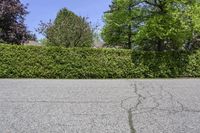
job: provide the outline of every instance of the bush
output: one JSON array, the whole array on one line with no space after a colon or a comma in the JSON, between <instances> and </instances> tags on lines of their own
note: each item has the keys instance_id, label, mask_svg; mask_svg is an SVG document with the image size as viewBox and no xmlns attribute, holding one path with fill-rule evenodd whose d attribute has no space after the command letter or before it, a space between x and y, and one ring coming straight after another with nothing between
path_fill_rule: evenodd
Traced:
<instances>
[{"instance_id":1,"label":"bush","mask_svg":"<svg viewBox=\"0 0 200 133\"><path fill-rule=\"evenodd\" d=\"M0 78L50 78L83 79L98 78L96 79L105 78L131 78L135 75L134 69L134 65L131 60L131 51L127 50L103 49L81 48L73 48L51 47L46 47L24 46L16 46L0 45Z\"/></svg>"},{"instance_id":2,"label":"bush","mask_svg":"<svg viewBox=\"0 0 200 133\"><path fill-rule=\"evenodd\" d=\"M189 61L188 65L186 69L186 73L187 75L185 76L192 77L200 77L200 50L197 51L191 55L189 57Z\"/></svg>"},{"instance_id":3,"label":"bush","mask_svg":"<svg viewBox=\"0 0 200 133\"><path fill-rule=\"evenodd\" d=\"M138 52L129 50L109 49L78 48L49 47L33 46L0 45L0 78L36 78L75 79L94 79L117 78L150 78L193 77L200 77L200 51L196 51L195 53L188 53L183 51L173 52Z\"/></svg>"},{"instance_id":4,"label":"bush","mask_svg":"<svg viewBox=\"0 0 200 133\"><path fill-rule=\"evenodd\" d=\"M138 52L134 51L132 54L133 63L138 67L144 69L143 72L144 77L148 77L152 78L157 77L163 78L172 77L182 77L187 76L186 69L189 63L189 56L192 54L186 51L176 51L158 52L153 51L149 52Z\"/></svg>"}]
</instances>

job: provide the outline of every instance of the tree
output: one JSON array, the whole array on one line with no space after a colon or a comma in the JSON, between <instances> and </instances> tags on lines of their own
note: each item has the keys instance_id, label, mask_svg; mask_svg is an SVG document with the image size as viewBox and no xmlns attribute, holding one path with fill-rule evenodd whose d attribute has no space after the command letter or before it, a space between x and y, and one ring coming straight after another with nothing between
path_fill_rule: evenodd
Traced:
<instances>
[{"instance_id":1,"label":"tree","mask_svg":"<svg viewBox=\"0 0 200 133\"><path fill-rule=\"evenodd\" d=\"M186 49L189 50L195 50L200 48L200 2L197 0L192 0L194 1L189 1L188 4L189 5L188 8L187 15L186 15L188 19L190 37L187 42L185 46Z\"/></svg>"},{"instance_id":2,"label":"tree","mask_svg":"<svg viewBox=\"0 0 200 133\"><path fill-rule=\"evenodd\" d=\"M105 25L102 34L104 41L109 44L114 45L119 45L115 42L123 43L128 42L129 49L131 45L135 48L142 50L151 50L162 51L167 50L190 49L188 50L199 48L200 31L199 27L200 19L199 13L200 9L200 2L197 0L190 1L186 0L114 0L110 7L110 11L105 13L104 17ZM123 27L125 24L127 28Z\"/></svg>"},{"instance_id":3,"label":"tree","mask_svg":"<svg viewBox=\"0 0 200 133\"><path fill-rule=\"evenodd\" d=\"M139 32L137 34L135 38L135 42L144 50L154 50L158 51L169 50L175 50L183 48L183 44L185 43L188 38L188 27L186 21L183 20L181 16L184 15L181 11L185 10L186 3L180 0L176 1L177 0L156 0L154 1L150 0L144 2L145 5L148 10L148 14L149 18L147 21L144 21L144 25L139 28Z\"/></svg>"},{"instance_id":4,"label":"tree","mask_svg":"<svg viewBox=\"0 0 200 133\"><path fill-rule=\"evenodd\" d=\"M4 42L14 44L21 44L25 42L27 37L29 33L26 28L24 21L25 16L28 14L27 9L28 8L19 1L21 0L1 0L0 3L0 9L1 7L0 14L0 42Z\"/></svg>"},{"instance_id":5,"label":"tree","mask_svg":"<svg viewBox=\"0 0 200 133\"><path fill-rule=\"evenodd\" d=\"M133 21L132 22L133 18L132 16L137 14L137 10L133 10L132 7L135 5L136 1L132 0L113 0L112 3L112 5L110 5L110 10L106 12L105 11L104 19L105 25L102 32L102 37L108 46L120 46L124 48L131 48L132 46L132 39L134 34L134 30L137 25L137 21Z\"/></svg>"},{"instance_id":6,"label":"tree","mask_svg":"<svg viewBox=\"0 0 200 133\"><path fill-rule=\"evenodd\" d=\"M86 18L77 16L77 15L70 11L65 8L64 8L60 10L54 22L50 22L46 24L45 23L41 23L40 27L38 30L39 32L44 34L46 36L48 44L51 45L69 47L89 47L92 45L93 41L93 33L89 23L88 23Z\"/></svg>"}]
</instances>

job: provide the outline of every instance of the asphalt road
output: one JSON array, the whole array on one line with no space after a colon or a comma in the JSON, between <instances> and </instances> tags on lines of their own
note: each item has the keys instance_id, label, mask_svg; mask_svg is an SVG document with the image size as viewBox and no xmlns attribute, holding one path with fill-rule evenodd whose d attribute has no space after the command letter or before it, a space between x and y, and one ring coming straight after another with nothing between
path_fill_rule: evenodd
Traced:
<instances>
[{"instance_id":1,"label":"asphalt road","mask_svg":"<svg viewBox=\"0 0 200 133\"><path fill-rule=\"evenodd\" d=\"M159 80L16 80L2 79L0 82L0 133L200 133L200 80L196 79Z\"/></svg>"}]
</instances>

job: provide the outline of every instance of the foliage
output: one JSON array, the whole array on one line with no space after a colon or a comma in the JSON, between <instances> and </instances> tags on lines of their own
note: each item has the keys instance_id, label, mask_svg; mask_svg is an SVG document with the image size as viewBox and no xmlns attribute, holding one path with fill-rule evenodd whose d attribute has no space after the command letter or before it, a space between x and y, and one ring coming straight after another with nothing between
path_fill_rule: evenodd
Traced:
<instances>
[{"instance_id":1,"label":"foliage","mask_svg":"<svg viewBox=\"0 0 200 133\"><path fill-rule=\"evenodd\" d=\"M195 50L200 48L200 2L197 0L192 0L194 1L190 1L190 6L188 7L187 18L189 18L189 21L188 21L190 29L190 39L186 45L186 49L191 50Z\"/></svg>"},{"instance_id":2,"label":"foliage","mask_svg":"<svg viewBox=\"0 0 200 133\"><path fill-rule=\"evenodd\" d=\"M29 41L37 41L37 37L36 34L29 32L28 33L26 36L26 39Z\"/></svg>"},{"instance_id":3,"label":"foliage","mask_svg":"<svg viewBox=\"0 0 200 133\"><path fill-rule=\"evenodd\" d=\"M114 42L118 42L121 44L129 44L129 49L131 45L136 49L150 51L148 50L154 51L177 50L185 49L190 50L194 50L199 48L200 44L200 30L199 28L200 18L199 14L200 10L200 2L196 0L193 1L181 0L123 0L113 0L112 4L109 11L105 13L104 17L105 25L102 34L104 41L108 44L116 46L120 44Z\"/></svg>"},{"instance_id":4,"label":"foliage","mask_svg":"<svg viewBox=\"0 0 200 133\"><path fill-rule=\"evenodd\" d=\"M189 61L188 65L186 69L186 73L189 74L186 76L191 77L200 77L200 50L197 51L193 54L190 56L189 57Z\"/></svg>"},{"instance_id":5,"label":"foliage","mask_svg":"<svg viewBox=\"0 0 200 133\"><path fill-rule=\"evenodd\" d=\"M136 51L132 53L132 58L135 65L139 68L145 68L144 71L144 77L153 77L151 78L158 77L162 78L165 77L181 77L188 76L185 70L188 67L189 61L190 63L189 56L193 54L192 53L185 51L177 51L159 52L152 51L148 52ZM193 60L196 61L198 60Z\"/></svg>"},{"instance_id":6,"label":"foliage","mask_svg":"<svg viewBox=\"0 0 200 133\"><path fill-rule=\"evenodd\" d=\"M93 79L116 78L150 78L193 77L200 77L200 50L193 53L188 53L184 51L164 52L141 52L127 50L113 49L103 49L81 48L72 48L52 47L30 46L0 45L0 78L49 78L72 79Z\"/></svg>"},{"instance_id":7,"label":"foliage","mask_svg":"<svg viewBox=\"0 0 200 133\"><path fill-rule=\"evenodd\" d=\"M145 21L145 25L140 27L139 31L135 38L137 44L143 47L142 48L142 49L147 50L154 50L158 51L171 50L176 50L183 49L184 46L191 36L189 36L190 34L190 26L188 22L189 20L186 16L186 12L188 12L188 8L190 4L183 0L171 0L151 1L150 0L144 4L148 5L147 6L149 11L148 12L149 20Z\"/></svg>"},{"instance_id":8,"label":"foliage","mask_svg":"<svg viewBox=\"0 0 200 133\"><path fill-rule=\"evenodd\" d=\"M136 13L138 13L133 10L131 10L132 5L133 7L134 1L135 0L113 0L112 3L112 5L110 5L110 10L106 12L105 11L104 19L105 25L102 32L102 36L104 40L108 46L120 46L124 48L131 48L133 36L134 33L131 31L136 28L134 27L138 24L137 23L136 21L132 21L132 15Z\"/></svg>"},{"instance_id":9,"label":"foliage","mask_svg":"<svg viewBox=\"0 0 200 133\"><path fill-rule=\"evenodd\" d=\"M1 0L0 3L0 38L0 42L4 42L14 44L19 44L24 43L29 35L29 32L28 32L24 23L24 17L28 14L27 9L27 7L23 5L20 1L21 0Z\"/></svg>"},{"instance_id":10,"label":"foliage","mask_svg":"<svg viewBox=\"0 0 200 133\"><path fill-rule=\"evenodd\" d=\"M18 46L0 45L0 78L54 78L81 79L98 78L96 79L103 78L130 78L134 75L136 75L134 71L134 66L131 60L131 51L127 50L103 49L81 48L73 48L51 47L27 46Z\"/></svg>"},{"instance_id":11,"label":"foliage","mask_svg":"<svg viewBox=\"0 0 200 133\"><path fill-rule=\"evenodd\" d=\"M41 23L41 27L38 30L39 32L44 34L46 36L49 45L59 46L70 47L89 47L92 45L93 41L93 35L92 30L89 23L88 23L86 18L77 16L77 15L70 11L65 8L61 9L63 10L60 10L54 22L50 22L46 24L45 23Z\"/></svg>"}]
</instances>

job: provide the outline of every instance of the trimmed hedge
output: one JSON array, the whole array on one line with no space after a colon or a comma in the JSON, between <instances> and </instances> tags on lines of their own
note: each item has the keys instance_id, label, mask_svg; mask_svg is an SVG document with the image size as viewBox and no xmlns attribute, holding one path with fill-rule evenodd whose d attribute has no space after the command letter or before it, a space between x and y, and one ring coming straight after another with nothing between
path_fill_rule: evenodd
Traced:
<instances>
[{"instance_id":1,"label":"trimmed hedge","mask_svg":"<svg viewBox=\"0 0 200 133\"><path fill-rule=\"evenodd\" d=\"M134 51L132 54L133 63L138 67L136 68L140 68L143 70L141 70L143 77L152 78L168 78L187 77L200 77L200 51L191 52L185 51L174 51L160 52L156 52L154 51L148 52Z\"/></svg>"},{"instance_id":2,"label":"trimmed hedge","mask_svg":"<svg viewBox=\"0 0 200 133\"><path fill-rule=\"evenodd\" d=\"M157 77L181 77L186 75L185 71L188 65L189 61L189 57L190 53L185 51L177 51L159 52L136 52L136 51L132 53L132 57L133 61L138 67L143 68L144 68L144 74L143 72L144 77L152 77L150 78Z\"/></svg>"},{"instance_id":3,"label":"trimmed hedge","mask_svg":"<svg viewBox=\"0 0 200 133\"><path fill-rule=\"evenodd\" d=\"M151 78L186 77L200 77L200 51L196 51L195 53L188 53L183 51L175 52L138 52L129 50L109 49L78 48L73 48L51 47L46 47L6 45L0 45L0 78L39 78L72 79L94 79L117 78Z\"/></svg>"},{"instance_id":4,"label":"trimmed hedge","mask_svg":"<svg viewBox=\"0 0 200 133\"><path fill-rule=\"evenodd\" d=\"M134 65L131 60L131 51L127 50L105 49L81 48L73 48L51 47L22 46L0 45L0 78L54 78L73 79L89 79L94 78L98 79L105 78L129 78L136 77L137 73L134 70Z\"/></svg>"}]
</instances>

